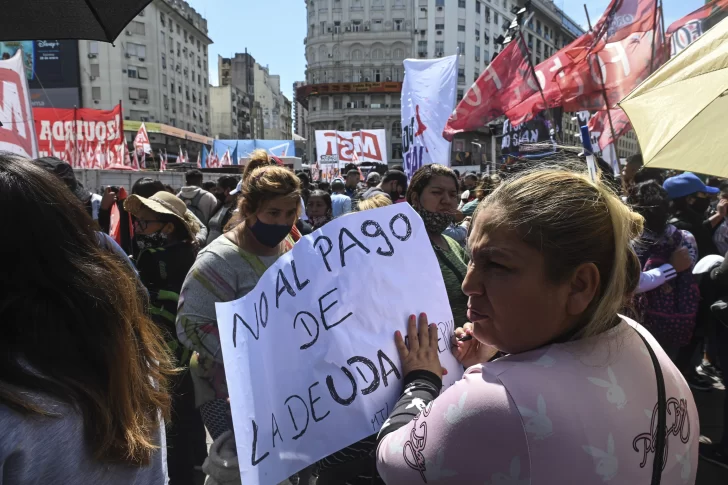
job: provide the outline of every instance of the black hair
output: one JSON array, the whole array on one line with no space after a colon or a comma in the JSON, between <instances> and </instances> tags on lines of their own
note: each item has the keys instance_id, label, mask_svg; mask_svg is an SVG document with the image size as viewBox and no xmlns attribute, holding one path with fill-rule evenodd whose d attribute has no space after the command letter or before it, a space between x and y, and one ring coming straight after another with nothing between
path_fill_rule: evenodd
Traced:
<instances>
[{"instance_id":1,"label":"black hair","mask_svg":"<svg viewBox=\"0 0 728 485\"><path fill-rule=\"evenodd\" d=\"M643 164L643 156L640 154L633 154L627 158L626 164L629 165L637 165L642 168Z\"/></svg>"},{"instance_id":2,"label":"black hair","mask_svg":"<svg viewBox=\"0 0 728 485\"><path fill-rule=\"evenodd\" d=\"M329 193L319 189L313 190L310 194L308 198L309 202L313 197L319 197L323 199L327 207L327 211L332 211L332 201L331 197Z\"/></svg>"},{"instance_id":3,"label":"black hair","mask_svg":"<svg viewBox=\"0 0 728 485\"><path fill-rule=\"evenodd\" d=\"M453 170L445 166L437 164L430 164L424 166L417 170L413 176L409 187L406 193L406 199L409 204L414 206L414 195L420 196L433 177L440 175L441 176L450 177L454 182L456 187L458 187L458 180Z\"/></svg>"},{"instance_id":4,"label":"black hair","mask_svg":"<svg viewBox=\"0 0 728 485\"><path fill-rule=\"evenodd\" d=\"M728 180L725 180L721 182L719 188L722 194L723 193L728 193Z\"/></svg>"},{"instance_id":5,"label":"black hair","mask_svg":"<svg viewBox=\"0 0 728 485\"><path fill-rule=\"evenodd\" d=\"M218 185L214 182L210 181L206 181L201 184L200 188L204 190L209 192L213 190Z\"/></svg>"},{"instance_id":6,"label":"black hair","mask_svg":"<svg viewBox=\"0 0 728 485\"><path fill-rule=\"evenodd\" d=\"M404 173L404 169L402 165L394 165L388 170L393 171L399 171L403 173Z\"/></svg>"},{"instance_id":7,"label":"black hair","mask_svg":"<svg viewBox=\"0 0 728 485\"><path fill-rule=\"evenodd\" d=\"M236 176L224 175L218 178L217 185L222 188L228 190L233 190L237 187L239 180Z\"/></svg>"},{"instance_id":8,"label":"black hair","mask_svg":"<svg viewBox=\"0 0 728 485\"><path fill-rule=\"evenodd\" d=\"M164 186L160 181L147 177L137 180L133 185L131 191L133 195L137 195L145 198L149 198L158 192L166 190Z\"/></svg>"},{"instance_id":9,"label":"black hair","mask_svg":"<svg viewBox=\"0 0 728 485\"><path fill-rule=\"evenodd\" d=\"M301 172L297 174L297 175L299 179L304 186L310 183L310 180L308 175L304 172Z\"/></svg>"},{"instance_id":10,"label":"black hair","mask_svg":"<svg viewBox=\"0 0 728 485\"><path fill-rule=\"evenodd\" d=\"M648 230L655 234L660 235L664 232L670 216L670 205L667 191L654 180L640 183L631 188L627 200L628 204L631 205L633 210L643 216L645 220L644 227Z\"/></svg>"},{"instance_id":11,"label":"black hair","mask_svg":"<svg viewBox=\"0 0 728 485\"><path fill-rule=\"evenodd\" d=\"M318 189L328 192L330 192L330 183L325 181L322 181L318 183Z\"/></svg>"},{"instance_id":12,"label":"black hair","mask_svg":"<svg viewBox=\"0 0 728 485\"><path fill-rule=\"evenodd\" d=\"M346 175L347 177L351 176L355 176L359 177L359 171L355 169L351 169L347 171Z\"/></svg>"},{"instance_id":13,"label":"black hair","mask_svg":"<svg viewBox=\"0 0 728 485\"><path fill-rule=\"evenodd\" d=\"M188 186L193 185L197 185L202 183L203 175L201 171L196 169L193 169L186 172L185 177L186 182Z\"/></svg>"},{"instance_id":14,"label":"black hair","mask_svg":"<svg viewBox=\"0 0 728 485\"><path fill-rule=\"evenodd\" d=\"M398 185L402 187L403 193L406 193L408 184L407 176L402 172L395 170L388 170L382 178L382 184L396 180Z\"/></svg>"},{"instance_id":15,"label":"black hair","mask_svg":"<svg viewBox=\"0 0 728 485\"><path fill-rule=\"evenodd\" d=\"M662 169L651 167L643 167L635 174L633 182L637 184L653 180L661 185L664 183L665 177L664 171Z\"/></svg>"}]
</instances>

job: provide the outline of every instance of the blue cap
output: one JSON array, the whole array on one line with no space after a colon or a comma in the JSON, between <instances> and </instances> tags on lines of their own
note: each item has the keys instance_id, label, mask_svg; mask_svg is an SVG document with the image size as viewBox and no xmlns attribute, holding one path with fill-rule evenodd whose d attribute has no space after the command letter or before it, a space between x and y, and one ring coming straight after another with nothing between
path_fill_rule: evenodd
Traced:
<instances>
[{"instance_id":1,"label":"blue cap","mask_svg":"<svg viewBox=\"0 0 728 485\"><path fill-rule=\"evenodd\" d=\"M676 199L700 192L711 194L718 194L721 189L707 186L693 173L687 172L680 175L668 178L664 182L663 187L667 192L670 199Z\"/></svg>"}]
</instances>

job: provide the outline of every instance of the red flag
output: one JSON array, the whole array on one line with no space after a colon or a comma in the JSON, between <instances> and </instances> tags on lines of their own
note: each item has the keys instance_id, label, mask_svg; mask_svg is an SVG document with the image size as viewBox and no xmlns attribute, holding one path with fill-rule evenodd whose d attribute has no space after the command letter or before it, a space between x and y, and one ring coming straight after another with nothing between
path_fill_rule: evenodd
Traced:
<instances>
[{"instance_id":1,"label":"red flag","mask_svg":"<svg viewBox=\"0 0 728 485\"><path fill-rule=\"evenodd\" d=\"M676 55L683 50L705 32L709 26L704 25L704 21L728 9L728 0L714 0L670 25L666 32L668 45L671 47L671 56Z\"/></svg>"},{"instance_id":2,"label":"red flag","mask_svg":"<svg viewBox=\"0 0 728 485\"><path fill-rule=\"evenodd\" d=\"M589 119L589 129L592 134L600 133L598 141L599 148L602 150L610 144L615 144L618 139L630 130L632 127L629 119L622 109L617 107L608 111L604 110L598 112ZM612 124L610 126L609 115L611 115ZM612 132L612 126L614 127L614 138Z\"/></svg>"},{"instance_id":3,"label":"red flag","mask_svg":"<svg viewBox=\"0 0 728 485\"><path fill-rule=\"evenodd\" d=\"M538 93L538 88L529 70L528 52L518 37L508 45L483 72L462 99L449 119L442 135L447 139L451 141L455 134L475 130L484 126L505 113L531 94Z\"/></svg>"},{"instance_id":4,"label":"red flag","mask_svg":"<svg viewBox=\"0 0 728 485\"><path fill-rule=\"evenodd\" d=\"M136 171L137 171L140 169L139 160L136 148L133 151L133 160L132 169Z\"/></svg>"},{"instance_id":5,"label":"red flag","mask_svg":"<svg viewBox=\"0 0 728 485\"><path fill-rule=\"evenodd\" d=\"M653 31L659 24L659 19L656 15L657 9L657 0L612 0L606 11L594 26L593 33L595 42L611 43L620 41L634 33Z\"/></svg>"},{"instance_id":6,"label":"red flag","mask_svg":"<svg viewBox=\"0 0 728 485\"><path fill-rule=\"evenodd\" d=\"M225 153L222 158L219 162L219 166L225 166L232 165L231 157L229 149L225 152Z\"/></svg>"}]
</instances>

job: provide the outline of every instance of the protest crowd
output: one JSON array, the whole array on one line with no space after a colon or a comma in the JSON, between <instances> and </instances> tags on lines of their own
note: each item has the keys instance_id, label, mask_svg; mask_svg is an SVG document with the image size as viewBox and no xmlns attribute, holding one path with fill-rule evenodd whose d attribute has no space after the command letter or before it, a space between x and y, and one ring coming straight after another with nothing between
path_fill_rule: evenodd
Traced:
<instances>
[{"instance_id":1,"label":"protest crowd","mask_svg":"<svg viewBox=\"0 0 728 485\"><path fill-rule=\"evenodd\" d=\"M585 139L583 147L564 146L555 130L544 144L526 144L484 173L460 172L445 158L363 171L360 163L339 163L334 178L288 168L265 148L250 152L245 165L206 183L201 169L186 170L184 187L171 187L150 176L139 178L129 187L84 188L70 164L54 156L28 157L0 150L0 211L10 232L0 245L10 264L1 282L0 485L61 484L238 485L249 482L288 485L445 484L693 484L704 462L728 472L728 398L721 399L722 437L711 441L701 429L697 396L725 392L724 371L728 363L728 179L651 163L673 147L655 149L662 132L646 137L636 115L631 117L643 148L620 164L601 156ZM652 65L622 85L583 86L578 95L554 81L538 89L523 74L537 76L520 48L520 39L507 44L488 69L500 76L498 89L484 85L498 76L481 76L436 135L443 139L478 128L503 115L515 125L545 110L582 111L582 97L596 95L598 116L633 96L640 83L661 71ZM618 28L610 23L625 2L613 0L606 15L570 47L566 78L574 77L580 63L608 43L639 42L659 29L656 12L636 11L632 23ZM298 354L268 352L289 297L320 312L297 311L292 328L311 340L294 349ZM267 408L284 381L307 380L314 370L325 377L286 399L282 410ZM303 289L331 280L337 287L309 302ZM273 361L303 359L307 365L280 376ZM419 303L402 319L392 309L405 294ZM334 300L347 271L364 276ZM403 275L389 269L407 258L420 272ZM351 384L351 394L328 372L333 362ZM380 412L369 406L376 390L391 397ZM334 324L335 304L357 307ZM347 337L317 344L316 353L306 351L335 331ZM452 321L428 313L437 302ZM360 314L375 315L384 322L361 322ZM364 357L374 341L379 347L375 358ZM273 280L275 291L260 290Z\"/></svg>"}]
</instances>

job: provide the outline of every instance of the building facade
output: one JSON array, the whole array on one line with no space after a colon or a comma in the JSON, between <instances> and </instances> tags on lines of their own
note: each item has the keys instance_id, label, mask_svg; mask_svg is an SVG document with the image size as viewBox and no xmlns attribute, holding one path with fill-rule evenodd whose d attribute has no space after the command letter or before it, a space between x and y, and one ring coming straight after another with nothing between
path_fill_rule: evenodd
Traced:
<instances>
[{"instance_id":1,"label":"building facade","mask_svg":"<svg viewBox=\"0 0 728 485\"><path fill-rule=\"evenodd\" d=\"M248 94L231 85L215 87L210 87L210 105L212 137L220 139L252 139L251 109L250 100Z\"/></svg>"},{"instance_id":2,"label":"building facade","mask_svg":"<svg viewBox=\"0 0 728 485\"><path fill-rule=\"evenodd\" d=\"M297 94L297 90L305 85L306 83L302 81L298 81L293 83L293 96L294 98L292 103L293 111L293 133L304 138L307 136L307 126L308 110L304 105L300 103Z\"/></svg>"},{"instance_id":3,"label":"building facade","mask_svg":"<svg viewBox=\"0 0 728 485\"><path fill-rule=\"evenodd\" d=\"M208 81L208 47L212 42L208 36L207 21L183 0L153 0L126 28L114 45L95 41L78 41L81 60L83 106L101 109L110 109L121 101L123 106L125 119L129 120L160 123L205 136L210 134L209 90Z\"/></svg>"},{"instance_id":4,"label":"building facade","mask_svg":"<svg viewBox=\"0 0 728 485\"><path fill-rule=\"evenodd\" d=\"M402 60L412 56L414 17L412 0L307 0L307 37L303 40L306 47L306 86L298 89L297 102L308 108L307 128L304 137L309 140L315 140L315 130L355 131L361 129L386 129L388 160L393 163L401 163L402 154L401 135L401 85L404 74ZM308 159L315 160L315 143L307 143Z\"/></svg>"},{"instance_id":5,"label":"building facade","mask_svg":"<svg viewBox=\"0 0 728 485\"><path fill-rule=\"evenodd\" d=\"M270 74L269 67L260 65L247 50L243 53L238 53L232 58L218 58L218 73L220 86L232 85L243 93L247 93L250 104L250 122L251 137L258 139L292 139L291 103L282 93L280 89L280 76Z\"/></svg>"}]
</instances>

